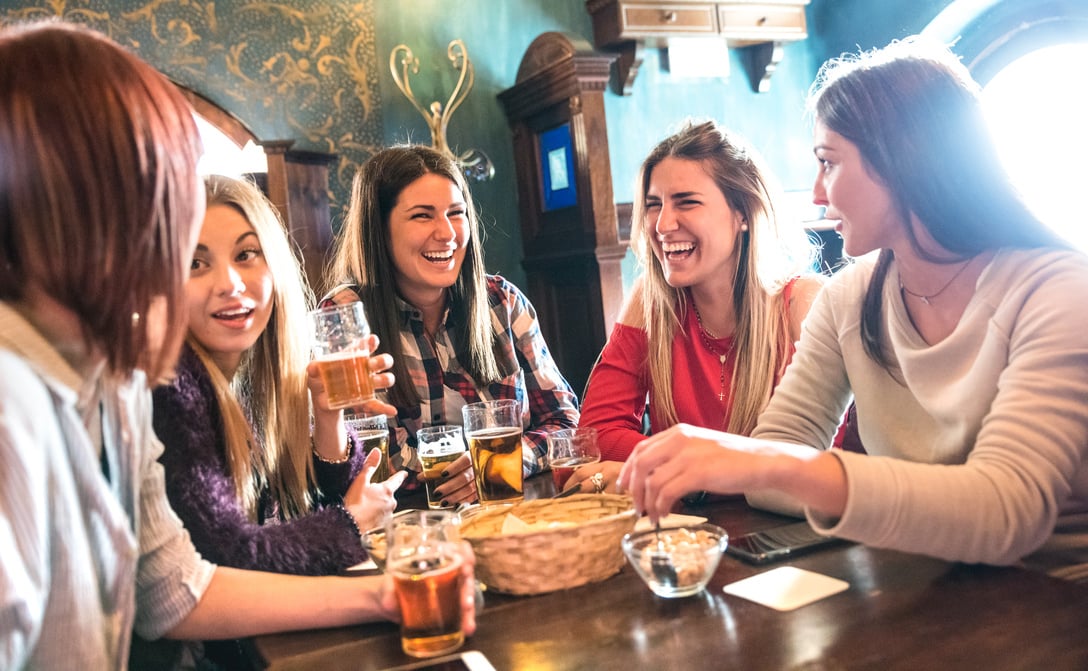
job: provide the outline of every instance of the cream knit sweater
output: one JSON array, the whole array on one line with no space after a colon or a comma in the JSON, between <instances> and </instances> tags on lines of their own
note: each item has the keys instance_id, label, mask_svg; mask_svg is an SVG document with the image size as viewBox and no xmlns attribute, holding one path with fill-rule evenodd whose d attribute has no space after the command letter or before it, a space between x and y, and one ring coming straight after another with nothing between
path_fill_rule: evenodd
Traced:
<instances>
[{"instance_id":1,"label":"cream knit sweater","mask_svg":"<svg viewBox=\"0 0 1088 671\"><path fill-rule=\"evenodd\" d=\"M875 546L920 553L954 561L1009 564L1027 557L1027 564L1070 577L1088 577L1088 308L1088 259L1080 253L1050 250L1009 250L998 253L978 279L976 291L953 333L935 346L926 345L912 325L898 290L898 272L893 262L884 289L886 333L906 384L897 381L865 354L860 340L859 309L873 266L871 258L843 270L824 290L808 316L798 351L753 436L822 448L828 445L852 394L856 397L859 431L869 455L837 453L847 474L847 509L839 520L809 519L831 534ZM775 492L752 492L748 499L755 505L788 512L792 505Z\"/></svg>"}]
</instances>

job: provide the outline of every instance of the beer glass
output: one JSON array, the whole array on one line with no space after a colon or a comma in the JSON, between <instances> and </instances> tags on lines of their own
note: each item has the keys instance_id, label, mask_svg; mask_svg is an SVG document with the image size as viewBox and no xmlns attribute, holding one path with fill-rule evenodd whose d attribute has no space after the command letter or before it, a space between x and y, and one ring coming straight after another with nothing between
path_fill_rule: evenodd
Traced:
<instances>
[{"instance_id":1,"label":"beer glass","mask_svg":"<svg viewBox=\"0 0 1088 671\"><path fill-rule=\"evenodd\" d=\"M374 392L369 369L369 352L366 346L366 338L371 332L360 301L346 304L340 304L314 310L310 313L314 339L313 348L320 375L328 395L329 407L335 409L350 407L374 398Z\"/></svg>"},{"instance_id":2,"label":"beer glass","mask_svg":"<svg viewBox=\"0 0 1088 671\"><path fill-rule=\"evenodd\" d=\"M428 505L429 509L442 509L442 495L435 492L435 488L447 481L442 475L443 470L451 463L460 457L466 450L462 427L457 425L439 425L421 428L417 433L417 452L422 465L422 471L419 477L425 484Z\"/></svg>"},{"instance_id":3,"label":"beer glass","mask_svg":"<svg viewBox=\"0 0 1088 671\"><path fill-rule=\"evenodd\" d=\"M385 571L392 577L401 613L401 638L403 652L414 657L431 657L449 653L463 646L461 598L464 580L461 570L462 558L459 537L459 517L451 511L421 510L403 512L390 517L386 530L386 552Z\"/></svg>"},{"instance_id":4,"label":"beer glass","mask_svg":"<svg viewBox=\"0 0 1088 671\"><path fill-rule=\"evenodd\" d=\"M589 427L579 427L556 431L548 434L548 462L551 470L556 492L562 491L570 477L579 466L599 462L601 457L596 429Z\"/></svg>"},{"instance_id":5,"label":"beer glass","mask_svg":"<svg viewBox=\"0 0 1088 671\"><path fill-rule=\"evenodd\" d=\"M521 402L516 400L497 400L469 404L463 407L464 428L474 472L480 504L498 502L519 501L523 498L522 441Z\"/></svg>"},{"instance_id":6,"label":"beer glass","mask_svg":"<svg viewBox=\"0 0 1088 671\"><path fill-rule=\"evenodd\" d=\"M372 482L381 482L389 478L392 474L392 468L389 456L389 433L386 415L352 414L345 413L344 418L345 426L353 428L365 453L369 453L373 449L378 449L382 455L381 462L372 477Z\"/></svg>"}]
</instances>

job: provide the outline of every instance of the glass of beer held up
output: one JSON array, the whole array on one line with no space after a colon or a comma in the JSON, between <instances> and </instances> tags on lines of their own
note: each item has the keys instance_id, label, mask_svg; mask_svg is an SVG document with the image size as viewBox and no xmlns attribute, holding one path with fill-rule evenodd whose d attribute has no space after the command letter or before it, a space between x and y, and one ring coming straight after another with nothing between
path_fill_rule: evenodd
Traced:
<instances>
[{"instance_id":1,"label":"glass of beer held up","mask_svg":"<svg viewBox=\"0 0 1088 671\"><path fill-rule=\"evenodd\" d=\"M469 404L463 407L464 428L474 471L480 504L519 501L523 498L523 481L521 441L522 435L521 402L517 400L495 400Z\"/></svg>"},{"instance_id":2,"label":"glass of beer held up","mask_svg":"<svg viewBox=\"0 0 1088 671\"><path fill-rule=\"evenodd\" d=\"M385 570L392 578L401 613L401 636L403 652L413 657L433 657L451 652L463 646L461 595L464 583L461 567L463 559L459 545L459 517L451 511L423 510L405 512L391 517L386 528L387 551Z\"/></svg>"},{"instance_id":3,"label":"glass of beer held up","mask_svg":"<svg viewBox=\"0 0 1088 671\"><path fill-rule=\"evenodd\" d=\"M320 375L328 395L329 407L335 409L350 407L374 398L374 392L369 367L369 354L366 341L370 331L361 301L335 305L315 310L310 313L314 337L313 348Z\"/></svg>"},{"instance_id":4,"label":"glass of beer held up","mask_svg":"<svg viewBox=\"0 0 1088 671\"><path fill-rule=\"evenodd\" d=\"M462 427L458 425L438 425L419 429L417 433L417 451L422 467L420 478L425 482L428 506L431 509L442 509L442 494L434 492L436 488L448 480L442 476L443 471L466 451Z\"/></svg>"}]
</instances>

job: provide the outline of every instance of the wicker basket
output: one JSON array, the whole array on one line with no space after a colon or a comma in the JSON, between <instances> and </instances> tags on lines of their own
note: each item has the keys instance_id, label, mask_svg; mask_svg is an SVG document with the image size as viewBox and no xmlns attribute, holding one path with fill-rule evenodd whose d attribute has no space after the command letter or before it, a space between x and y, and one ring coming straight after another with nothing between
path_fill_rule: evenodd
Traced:
<instances>
[{"instance_id":1,"label":"wicker basket","mask_svg":"<svg viewBox=\"0 0 1088 671\"><path fill-rule=\"evenodd\" d=\"M625 560L621 547L621 538L634 527L636 516L630 497L610 494L579 494L560 499L541 499L510 505L478 508L464 516L461 533L472 545L477 556L476 575L489 589L515 595L532 595L570 588L606 579L619 571ZM509 512L528 524L539 522L567 522L575 525L507 535L501 533L504 520Z\"/></svg>"}]
</instances>

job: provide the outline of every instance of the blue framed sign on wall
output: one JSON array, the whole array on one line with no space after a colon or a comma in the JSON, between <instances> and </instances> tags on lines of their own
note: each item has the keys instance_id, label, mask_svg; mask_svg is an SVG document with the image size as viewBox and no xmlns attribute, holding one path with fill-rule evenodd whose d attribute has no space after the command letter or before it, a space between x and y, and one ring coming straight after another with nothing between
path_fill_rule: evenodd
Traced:
<instances>
[{"instance_id":1,"label":"blue framed sign on wall","mask_svg":"<svg viewBox=\"0 0 1088 671\"><path fill-rule=\"evenodd\" d=\"M577 193L571 132L569 122L539 133L539 153L541 164L541 173L543 177L543 211L548 212L577 205Z\"/></svg>"}]
</instances>

